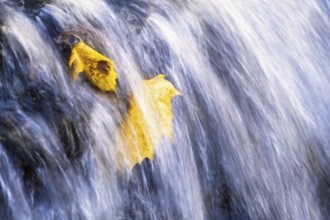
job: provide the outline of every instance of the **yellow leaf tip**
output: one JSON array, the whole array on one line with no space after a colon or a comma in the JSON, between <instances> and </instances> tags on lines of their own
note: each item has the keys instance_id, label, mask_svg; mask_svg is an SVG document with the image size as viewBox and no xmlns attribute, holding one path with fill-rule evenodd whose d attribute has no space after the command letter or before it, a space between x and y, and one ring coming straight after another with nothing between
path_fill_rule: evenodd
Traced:
<instances>
[{"instance_id":1,"label":"yellow leaf tip","mask_svg":"<svg viewBox=\"0 0 330 220\"><path fill-rule=\"evenodd\" d=\"M164 79L165 77L165 75L164 74L160 74L156 76L157 78Z\"/></svg>"},{"instance_id":2,"label":"yellow leaf tip","mask_svg":"<svg viewBox=\"0 0 330 220\"><path fill-rule=\"evenodd\" d=\"M180 91L176 90L174 94L174 96L183 96L183 95Z\"/></svg>"}]
</instances>

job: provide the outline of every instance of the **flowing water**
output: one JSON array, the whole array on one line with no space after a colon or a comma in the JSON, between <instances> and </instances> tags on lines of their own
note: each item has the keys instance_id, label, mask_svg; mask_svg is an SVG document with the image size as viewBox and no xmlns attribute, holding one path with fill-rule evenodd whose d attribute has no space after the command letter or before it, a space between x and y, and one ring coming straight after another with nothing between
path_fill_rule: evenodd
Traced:
<instances>
[{"instance_id":1,"label":"flowing water","mask_svg":"<svg viewBox=\"0 0 330 220\"><path fill-rule=\"evenodd\" d=\"M180 0L103 0L54 0L46 1L0 0L0 171L0 219L254 219L330 219L330 33L330 2L326 0ZM118 172L115 165L116 153L120 147L115 134L126 110L125 98L116 102L111 95L98 91L83 77L73 82L67 65L68 51L57 43L58 36L63 32L76 33L93 47L113 60L118 74L119 94L125 97L137 88L139 81L164 73L183 95L173 100L175 142L164 140L156 146L156 155L152 161L147 159L130 171Z\"/></svg>"}]
</instances>

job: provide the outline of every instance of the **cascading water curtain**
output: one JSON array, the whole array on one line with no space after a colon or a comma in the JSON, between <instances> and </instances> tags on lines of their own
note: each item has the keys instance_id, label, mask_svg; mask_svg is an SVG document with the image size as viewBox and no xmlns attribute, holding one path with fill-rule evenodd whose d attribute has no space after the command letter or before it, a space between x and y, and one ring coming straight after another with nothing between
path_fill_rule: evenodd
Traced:
<instances>
[{"instance_id":1,"label":"cascading water curtain","mask_svg":"<svg viewBox=\"0 0 330 220\"><path fill-rule=\"evenodd\" d=\"M239 219L330 219L330 2L326 0L183 0L179 1L165 0L0 0L0 219ZM120 138L116 135L128 112L131 93L140 89L140 83L154 77L162 73L183 95L172 99L173 123L173 139L163 138L155 146L154 159L146 159L132 168L118 169L119 152L123 149ZM113 61L118 83L117 94L99 91L84 76L74 81L68 62L71 48L61 44L59 40L63 34L73 34ZM148 124L156 119L145 115Z\"/></svg>"}]
</instances>

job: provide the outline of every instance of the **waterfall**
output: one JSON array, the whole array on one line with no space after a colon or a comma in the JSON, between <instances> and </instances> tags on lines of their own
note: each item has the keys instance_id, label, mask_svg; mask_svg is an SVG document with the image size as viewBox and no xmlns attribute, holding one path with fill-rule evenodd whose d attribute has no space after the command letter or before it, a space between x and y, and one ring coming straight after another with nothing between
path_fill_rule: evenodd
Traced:
<instances>
[{"instance_id":1,"label":"waterfall","mask_svg":"<svg viewBox=\"0 0 330 220\"><path fill-rule=\"evenodd\" d=\"M82 1L66 0L0 0L0 219L237 219L330 219L330 61L330 0L180 0L86 0ZM174 117L174 141L163 139L157 144L154 158L145 160L131 169L119 171L116 167L117 153L122 146L116 135L127 109L129 93L139 89L139 82L162 73L184 95L173 99L172 106ZM116 99L113 94L100 91L94 87L83 77L73 81L68 64L69 50L58 43L58 37L63 33L73 33L80 36L88 45L113 60L118 77L118 93L121 99Z\"/></svg>"}]
</instances>

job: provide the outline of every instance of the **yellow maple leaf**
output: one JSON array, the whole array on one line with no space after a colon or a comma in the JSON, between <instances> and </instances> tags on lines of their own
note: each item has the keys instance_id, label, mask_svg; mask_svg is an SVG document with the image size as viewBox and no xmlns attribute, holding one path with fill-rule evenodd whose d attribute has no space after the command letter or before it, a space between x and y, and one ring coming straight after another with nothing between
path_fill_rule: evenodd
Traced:
<instances>
[{"instance_id":1,"label":"yellow maple leaf","mask_svg":"<svg viewBox=\"0 0 330 220\"><path fill-rule=\"evenodd\" d=\"M173 119L172 106L171 102L174 97L181 94L173 85L172 83L166 80L164 75L161 74L149 80L144 80L142 84L142 90L130 98L130 107L126 118L120 129L120 135L126 149L124 151L124 158L128 161L131 168L136 164L141 162L143 159L148 158L152 159L155 151L155 145L160 141L163 136L173 140Z\"/></svg>"},{"instance_id":2,"label":"yellow maple leaf","mask_svg":"<svg viewBox=\"0 0 330 220\"><path fill-rule=\"evenodd\" d=\"M73 46L69 60L69 67L72 68L73 74L73 79L76 80L81 72L84 72L93 85L97 87L103 91L115 91L116 87L116 82L117 74L114 69L114 65L112 61L106 57L96 51L90 47L84 42L80 38L76 37L80 40Z\"/></svg>"}]
</instances>

